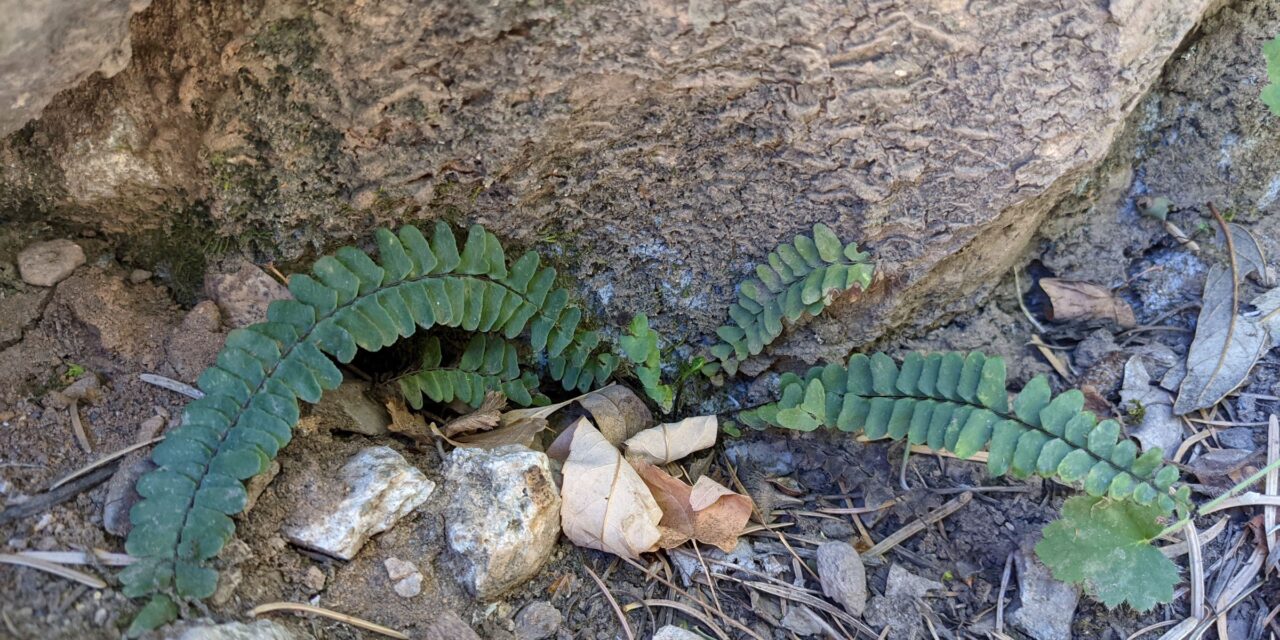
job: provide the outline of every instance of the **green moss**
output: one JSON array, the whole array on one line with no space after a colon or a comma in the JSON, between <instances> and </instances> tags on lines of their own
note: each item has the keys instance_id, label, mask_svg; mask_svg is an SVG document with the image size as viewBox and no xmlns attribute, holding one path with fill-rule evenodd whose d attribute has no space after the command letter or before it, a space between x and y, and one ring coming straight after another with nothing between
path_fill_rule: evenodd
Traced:
<instances>
[{"instance_id":1,"label":"green moss","mask_svg":"<svg viewBox=\"0 0 1280 640\"><path fill-rule=\"evenodd\" d=\"M185 209L171 211L163 215L163 226L132 235L113 238L112 242L121 248L120 260L127 265L152 271L168 285L177 301L184 306L191 306L199 299L203 285L203 279L209 260L229 251L236 244L232 238L218 234L206 204L199 203Z\"/></svg>"}]
</instances>

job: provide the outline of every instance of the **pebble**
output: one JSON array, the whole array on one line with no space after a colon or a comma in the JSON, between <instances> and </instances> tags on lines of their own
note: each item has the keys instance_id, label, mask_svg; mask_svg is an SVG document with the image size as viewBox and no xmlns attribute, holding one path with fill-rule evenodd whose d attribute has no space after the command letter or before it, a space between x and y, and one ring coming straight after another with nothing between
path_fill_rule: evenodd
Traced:
<instances>
[{"instance_id":1,"label":"pebble","mask_svg":"<svg viewBox=\"0 0 1280 640\"><path fill-rule=\"evenodd\" d=\"M343 560L351 560L370 537L390 528L400 519L428 500L436 485L398 453L386 446L376 446L362 449L344 465L339 475L341 479L316 478L312 484L314 507L310 507L296 516L299 520L291 522L282 529L283 536L291 543Z\"/></svg>"},{"instance_id":2,"label":"pebble","mask_svg":"<svg viewBox=\"0 0 1280 640\"><path fill-rule=\"evenodd\" d=\"M866 607L868 597L865 571L861 560L856 550L848 543L837 541L830 541L819 546L816 552L817 571L824 594L842 606L851 616L858 617L862 615Z\"/></svg>"},{"instance_id":3,"label":"pebble","mask_svg":"<svg viewBox=\"0 0 1280 640\"><path fill-rule=\"evenodd\" d=\"M871 598L866 605L865 620L875 627L887 628L887 638L894 640L919 637L922 627L921 616L916 603L930 591L945 588L941 583L914 575L899 565L895 564L890 567L884 595Z\"/></svg>"},{"instance_id":4,"label":"pebble","mask_svg":"<svg viewBox=\"0 0 1280 640\"><path fill-rule=\"evenodd\" d=\"M702 636L674 625L666 625L656 631L650 640L703 640Z\"/></svg>"},{"instance_id":5,"label":"pebble","mask_svg":"<svg viewBox=\"0 0 1280 640\"><path fill-rule=\"evenodd\" d=\"M395 583L393 589L398 595L404 598L411 598L420 594L422 590L422 585L423 577L421 573L415 572L413 574Z\"/></svg>"},{"instance_id":6,"label":"pebble","mask_svg":"<svg viewBox=\"0 0 1280 640\"><path fill-rule=\"evenodd\" d=\"M315 637L306 631L296 631L292 628L271 620L259 620L249 624L237 622L218 624L196 624L185 629L180 635L176 636L177 640L311 640Z\"/></svg>"},{"instance_id":7,"label":"pebble","mask_svg":"<svg viewBox=\"0 0 1280 640\"><path fill-rule=\"evenodd\" d=\"M313 594L323 590L327 580L326 574L318 567L310 565L303 577L302 582L309 592Z\"/></svg>"},{"instance_id":8,"label":"pebble","mask_svg":"<svg viewBox=\"0 0 1280 640\"><path fill-rule=\"evenodd\" d=\"M1217 432L1217 439L1219 443L1228 448L1252 451L1255 447L1254 437L1251 430L1246 427L1235 427L1226 429Z\"/></svg>"},{"instance_id":9,"label":"pebble","mask_svg":"<svg viewBox=\"0 0 1280 640\"><path fill-rule=\"evenodd\" d=\"M514 444L489 450L460 447L451 452L446 462L446 484L452 492L445 514L447 544L459 566L456 577L472 595L483 600L491 600L532 578L550 558L560 532L560 497L552 476L547 455Z\"/></svg>"},{"instance_id":10,"label":"pebble","mask_svg":"<svg viewBox=\"0 0 1280 640\"><path fill-rule=\"evenodd\" d=\"M820 634L825 630L822 622L813 611L802 605L793 605L780 621L783 627L799 636L804 637L814 636Z\"/></svg>"},{"instance_id":11,"label":"pebble","mask_svg":"<svg viewBox=\"0 0 1280 640\"><path fill-rule=\"evenodd\" d=\"M421 593L422 589L423 576L414 564L394 557L384 560L384 565L391 580L395 582L393 589L400 597L411 598Z\"/></svg>"},{"instance_id":12,"label":"pebble","mask_svg":"<svg viewBox=\"0 0 1280 640\"><path fill-rule=\"evenodd\" d=\"M563 619L561 612L547 601L541 600L536 600L523 607L514 619L515 627L515 635L518 640L542 640L552 637L560 627Z\"/></svg>"},{"instance_id":13,"label":"pebble","mask_svg":"<svg viewBox=\"0 0 1280 640\"><path fill-rule=\"evenodd\" d=\"M129 275L129 281L134 284L140 284L150 280L153 275L152 272L141 269L133 269Z\"/></svg>"},{"instance_id":14,"label":"pebble","mask_svg":"<svg viewBox=\"0 0 1280 640\"><path fill-rule=\"evenodd\" d=\"M227 267L225 273L206 274L204 285L206 295L217 304L231 327L240 328L266 320L267 308L272 301L292 298L286 287L248 260L240 258L235 260Z\"/></svg>"},{"instance_id":15,"label":"pebble","mask_svg":"<svg viewBox=\"0 0 1280 640\"><path fill-rule=\"evenodd\" d=\"M1072 640L1071 626L1079 598L1079 593L1077 589L1053 578L1050 571L1035 558L1032 543L1028 542L1015 554L1015 564L1018 576L1020 607L1009 616L1012 624L1036 640Z\"/></svg>"},{"instance_id":16,"label":"pebble","mask_svg":"<svg viewBox=\"0 0 1280 640\"><path fill-rule=\"evenodd\" d=\"M56 239L30 245L19 253L17 258L19 272L23 281L31 285L48 287L54 285L68 277L75 269L86 262L84 251L78 244L66 239Z\"/></svg>"}]
</instances>

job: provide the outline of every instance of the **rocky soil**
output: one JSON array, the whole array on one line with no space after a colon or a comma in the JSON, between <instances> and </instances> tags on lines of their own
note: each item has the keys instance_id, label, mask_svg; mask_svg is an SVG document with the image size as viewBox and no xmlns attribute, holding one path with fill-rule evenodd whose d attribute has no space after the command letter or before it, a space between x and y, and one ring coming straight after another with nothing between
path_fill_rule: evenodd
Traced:
<instances>
[{"instance_id":1,"label":"rocky soil","mask_svg":"<svg viewBox=\"0 0 1280 640\"><path fill-rule=\"evenodd\" d=\"M497 10L421 8L393 2L311 14L289 4L204 8L161 0L132 18L133 64L54 96L43 118L9 137L0 158L0 433L0 551L122 550L131 480L147 463L141 453L123 457L62 503L23 513L59 479L105 455L161 435L188 399L138 379L148 372L191 383L214 356L228 330L256 319L280 288L267 259L291 258L391 219L483 220L502 236L561 258L603 324L645 309L676 342L719 322L733 282L778 239L820 219L867 243L887 273L872 295L793 335L757 365L763 375L718 389L691 383L678 412L726 411L768 400L777 374L855 346L867 350L976 349L1007 358L1013 388L1043 372L1057 389L1089 385L1101 410L1121 414L1135 432L1145 421L1121 408L1126 365L1135 354L1185 356L1207 267L1222 257L1206 207L1210 200L1257 236L1274 270L1280 266L1280 125L1258 101L1262 41L1280 32L1280 3L1228 2L1201 23L1202 3L1069 3L1045 21L1038 2L974 21L961 4L942 3L928 13L873 8L842 23L823 2L806 11L702 0L662 11L574 5ZM1065 496L1053 483L990 480L979 465L853 441L841 434L746 433L690 464L728 483L733 476L786 533L755 532L730 553L690 546L653 556L650 574L559 538L553 468L537 452L451 452L391 434L374 385L357 377L307 414L272 472L253 481L255 501L221 558L219 592L163 638L375 638L342 622L274 613L253 621L247 610L274 601L310 603L371 620L418 638L623 638L623 631L593 572L623 607L636 638L690 639L699 621L656 603L694 588L762 638L822 637L848 613L891 637L982 636L996 629L996 602L1003 604L1003 633L1016 638L1124 638L1149 625L1187 616L1186 597L1148 613L1107 609L1049 578L1027 550ZM112 584L97 589L41 572L0 563L0 638L115 638L138 607L114 587L112 566L78 566ZM1280 411L1280 359L1273 350L1216 417L1231 424L1181 458L1190 465L1210 449L1259 453L1267 417ZM1048 321L1039 280L1056 275L1111 287L1134 310L1138 327ZM1205 551L1212 597L1240 563L1252 512L1235 511ZM1229 638L1264 638L1280 589L1272 577L1222 619ZM977 488L969 500L877 561L850 556ZM1141 196L1170 198L1173 220L1204 248L1196 255L1134 206ZM778 583L807 590L810 601L785 600L760 587ZM1030 341L1050 343L1062 373Z\"/></svg>"}]
</instances>

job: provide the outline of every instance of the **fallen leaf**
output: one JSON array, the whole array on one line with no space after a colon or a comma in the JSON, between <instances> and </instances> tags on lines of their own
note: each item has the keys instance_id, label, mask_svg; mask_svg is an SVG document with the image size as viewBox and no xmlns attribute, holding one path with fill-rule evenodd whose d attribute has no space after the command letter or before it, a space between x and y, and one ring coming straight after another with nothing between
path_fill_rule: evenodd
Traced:
<instances>
[{"instance_id":1,"label":"fallen leaf","mask_svg":"<svg viewBox=\"0 0 1280 640\"><path fill-rule=\"evenodd\" d=\"M450 443L456 446L486 449L491 449L512 444L516 444L533 449L538 434L548 428L548 421L544 418L533 417L522 419L491 430L471 434L451 439L446 438Z\"/></svg>"},{"instance_id":2,"label":"fallen leaf","mask_svg":"<svg viewBox=\"0 0 1280 640\"><path fill-rule=\"evenodd\" d=\"M1186 372L1180 383L1173 411L1177 416L1212 406L1244 382L1259 357L1269 349L1272 343L1270 334L1280 328L1280 288L1269 291L1251 301L1256 311L1246 315L1239 315L1238 285L1232 269L1214 265L1207 275L1195 336L1189 349L1186 361Z\"/></svg>"},{"instance_id":3,"label":"fallen leaf","mask_svg":"<svg viewBox=\"0 0 1280 640\"><path fill-rule=\"evenodd\" d=\"M419 445L428 444L432 441L432 431L422 416L409 410L404 401L398 396L394 396L383 402L391 419L388 428L391 432L398 433L411 438Z\"/></svg>"},{"instance_id":4,"label":"fallen leaf","mask_svg":"<svg viewBox=\"0 0 1280 640\"><path fill-rule=\"evenodd\" d=\"M636 394L626 387L615 384L573 399L591 415L604 438L615 446L621 446L626 439L647 427L653 422L652 414ZM557 436L547 448L546 452L552 459L563 460L569 455L569 446L574 436L574 427L579 423L575 421Z\"/></svg>"},{"instance_id":5,"label":"fallen leaf","mask_svg":"<svg viewBox=\"0 0 1280 640\"><path fill-rule=\"evenodd\" d=\"M575 544L634 559L642 553L654 550L661 534L657 525L664 515L644 482L613 445L586 419L581 418L573 426L574 433L563 469L561 520L564 533Z\"/></svg>"},{"instance_id":6,"label":"fallen leaf","mask_svg":"<svg viewBox=\"0 0 1280 640\"><path fill-rule=\"evenodd\" d=\"M1230 228L1239 271L1238 277L1242 279L1254 273L1260 284L1265 287L1272 287L1272 278L1268 269L1264 251L1254 235L1246 227L1231 222L1227 225Z\"/></svg>"},{"instance_id":7,"label":"fallen leaf","mask_svg":"<svg viewBox=\"0 0 1280 640\"><path fill-rule=\"evenodd\" d=\"M447 422L441 430L450 438L459 434L491 430L500 423L500 412L506 407L507 399L505 395L497 391L487 391L480 406L473 411Z\"/></svg>"},{"instance_id":8,"label":"fallen leaf","mask_svg":"<svg viewBox=\"0 0 1280 640\"><path fill-rule=\"evenodd\" d=\"M1111 321L1122 327L1129 328L1136 326L1136 319L1133 311L1128 303L1114 296L1109 289L1092 283L1054 278L1043 278L1038 282L1049 298L1050 306L1046 313L1048 320L1062 322L1098 320Z\"/></svg>"},{"instance_id":9,"label":"fallen leaf","mask_svg":"<svg viewBox=\"0 0 1280 640\"><path fill-rule=\"evenodd\" d=\"M1187 470L1194 475L1203 483L1232 474L1242 469L1253 456L1253 451L1231 449L1209 450L1186 465Z\"/></svg>"},{"instance_id":10,"label":"fallen leaf","mask_svg":"<svg viewBox=\"0 0 1280 640\"><path fill-rule=\"evenodd\" d=\"M639 432L625 441L625 450L629 458L637 458L649 463L664 464L680 459L692 453L715 445L718 432L717 415L709 415L688 418L675 423L664 424Z\"/></svg>"},{"instance_id":11,"label":"fallen leaf","mask_svg":"<svg viewBox=\"0 0 1280 640\"><path fill-rule=\"evenodd\" d=\"M664 530L660 544L665 548L671 548L691 539L713 545L727 552L733 551L755 505L749 497L735 493L706 476L702 476L692 487L648 462L637 460L632 463L662 510L661 526Z\"/></svg>"},{"instance_id":12,"label":"fallen leaf","mask_svg":"<svg viewBox=\"0 0 1280 640\"><path fill-rule=\"evenodd\" d=\"M1126 362L1120 395L1123 408L1129 412L1141 412L1141 423L1129 434L1140 442L1144 451L1159 447L1166 456L1173 454L1184 439L1183 424L1172 412L1173 395L1161 388L1151 384L1151 377L1146 367L1143 355L1134 355Z\"/></svg>"}]
</instances>

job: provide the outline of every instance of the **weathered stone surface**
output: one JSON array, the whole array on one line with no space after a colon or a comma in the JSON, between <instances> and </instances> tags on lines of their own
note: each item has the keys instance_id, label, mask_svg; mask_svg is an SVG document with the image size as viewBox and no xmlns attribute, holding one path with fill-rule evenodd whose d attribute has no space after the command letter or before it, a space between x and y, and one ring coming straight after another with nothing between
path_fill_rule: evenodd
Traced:
<instances>
[{"instance_id":1,"label":"weathered stone surface","mask_svg":"<svg viewBox=\"0 0 1280 640\"><path fill-rule=\"evenodd\" d=\"M685 629L672 625L666 625L655 632L651 640L702 640L702 636Z\"/></svg>"},{"instance_id":2,"label":"weathered stone surface","mask_svg":"<svg viewBox=\"0 0 1280 640\"><path fill-rule=\"evenodd\" d=\"M311 634L272 620L259 620L251 623L234 622L219 624L197 624L188 626L179 633L168 636L171 640L310 640L315 637Z\"/></svg>"},{"instance_id":3,"label":"weathered stone surface","mask_svg":"<svg viewBox=\"0 0 1280 640\"><path fill-rule=\"evenodd\" d=\"M841 605L849 614L855 617L861 616L866 606L867 598L866 576L863 564L856 550L846 542L830 541L819 546L816 552L816 563L822 589L825 595Z\"/></svg>"},{"instance_id":4,"label":"weathered stone surface","mask_svg":"<svg viewBox=\"0 0 1280 640\"><path fill-rule=\"evenodd\" d=\"M126 537L132 526L129 520L129 511L140 498L135 489L136 482L143 474L157 468L149 459L149 450L143 449L128 454L120 463L108 484L107 495L103 505L103 526L106 531L116 536ZM165 425L165 420L162 416L156 415L142 422L136 438L137 443L156 437Z\"/></svg>"},{"instance_id":5,"label":"weathered stone surface","mask_svg":"<svg viewBox=\"0 0 1280 640\"><path fill-rule=\"evenodd\" d=\"M944 589L944 584L918 576L895 564L890 567L884 595L872 597L866 607L865 620L874 627L888 629L887 638L894 640L909 640L920 637L923 626L919 600L927 595L929 591Z\"/></svg>"},{"instance_id":6,"label":"weathered stone surface","mask_svg":"<svg viewBox=\"0 0 1280 640\"><path fill-rule=\"evenodd\" d=\"M195 305L182 320L181 324L172 330L166 344L166 361L173 369L178 379L194 383L205 368L213 364L226 338L226 333L221 326L221 313L216 303L208 299Z\"/></svg>"},{"instance_id":7,"label":"weathered stone surface","mask_svg":"<svg viewBox=\"0 0 1280 640\"><path fill-rule=\"evenodd\" d=\"M357 433L374 436L388 434L390 421L385 407L371 400L367 394L370 387L368 383L358 380L345 380L336 389L326 392L319 403L311 407L310 415L307 419L319 428Z\"/></svg>"},{"instance_id":8,"label":"weathered stone surface","mask_svg":"<svg viewBox=\"0 0 1280 640\"><path fill-rule=\"evenodd\" d=\"M0 4L0 12L6 19L0 22L0 135L5 135L36 117L56 93L74 86L96 71L108 77L123 69L130 59L129 17L149 5L151 0L61 0L57 2L32 2L25 0L2 0Z\"/></svg>"},{"instance_id":9,"label":"weathered stone surface","mask_svg":"<svg viewBox=\"0 0 1280 640\"><path fill-rule=\"evenodd\" d=\"M251 262L243 259L232 260L224 273L209 274L205 280L205 292L218 306L228 324L234 329L265 321L268 306L272 301L292 298L287 289L280 283Z\"/></svg>"},{"instance_id":10,"label":"weathered stone surface","mask_svg":"<svg viewBox=\"0 0 1280 640\"><path fill-rule=\"evenodd\" d=\"M1023 545L1015 557L1018 574L1019 600L1021 606L1009 616L1013 625L1036 640L1072 640L1071 627L1079 597L1079 591L1074 587L1054 579L1050 571L1034 557L1033 543Z\"/></svg>"},{"instance_id":11,"label":"weathered stone surface","mask_svg":"<svg viewBox=\"0 0 1280 640\"><path fill-rule=\"evenodd\" d=\"M449 547L462 569L456 574L460 582L475 596L482 599L491 599L533 577L549 559L560 531L560 497L551 475L547 455L515 445L510 445L490 450L459 448L450 453L446 463L446 484L452 493L445 513L446 531Z\"/></svg>"},{"instance_id":12,"label":"weathered stone surface","mask_svg":"<svg viewBox=\"0 0 1280 640\"><path fill-rule=\"evenodd\" d=\"M21 278L28 284L45 287L53 286L68 277L76 268L85 263L86 259L83 249L77 244L67 239L56 239L35 243L25 248L18 254L17 263Z\"/></svg>"},{"instance_id":13,"label":"weathered stone surface","mask_svg":"<svg viewBox=\"0 0 1280 640\"><path fill-rule=\"evenodd\" d=\"M564 617L558 609L545 600L537 600L525 605L516 616L514 620L515 628L515 635L518 640L541 640L552 637L560 626Z\"/></svg>"},{"instance_id":14,"label":"weathered stone surface","mask_svg":"<svg viewBox=\"0 0 1280 640\"><path fill-rule=\"evenodd\" d=\"M486 223L502 238L557 259L598 316L662 308L653 323L674 337L707 336L722 320L735 283L777 243L821 220L873 250L883 274L868 294L844 303L775 351L807 360L843 352L894 325L927 323L962 304L1008 269L1049 211L1104 157L1124 119L1213 1L884 2L853 7L835 0L792 3L702 1L654 7L615 0L587 5L373 2L315 10L301 0L281 0L260 13L252 3L211 7L186 0L167 0L135 20L136 64L110 80L83 85L51 105L31 136L12 137L0 154L15 158L0 180L0 207L36 202L79 221L124 231L204 199L218 228L262 252L288 257L364 234L376 223L440 217Z\"/></svg>"},{"instance_id":15,"label":"weathered stone surface","mask_svg":"<svg viewBox=\"0 0 1280 640\"><path fill-rule=\"evenodd\" d=\"M351 560L370 537L387 529L427 500L435 488L435 484L394 450L384 446L362 449L344 465L339 478L317 478L311 485L314 489L307 508L300 510L282 531L289 542L344 560Z\"/></svg>"},{"instance_id":16,"label":"weathered stone surface","mask_svg":"<svg viewBox=\"0 0 1280 640\"><path fill-rule=\"evenodd\" d=\"M50 294L50 289L37 289L24 292L12 292L0 297L0 345L9 345L21 339L25 330L39 319L40 313Z\"/></svg>"}]
</instances>

